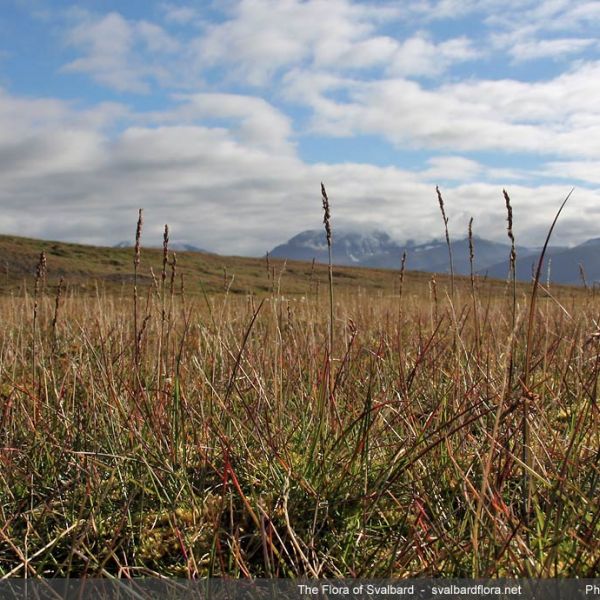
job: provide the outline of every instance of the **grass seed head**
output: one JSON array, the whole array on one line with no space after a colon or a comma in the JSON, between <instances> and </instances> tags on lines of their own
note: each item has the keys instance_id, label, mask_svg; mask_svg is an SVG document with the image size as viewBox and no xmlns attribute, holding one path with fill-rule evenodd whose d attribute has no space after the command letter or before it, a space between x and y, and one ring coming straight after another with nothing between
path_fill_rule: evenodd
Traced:
<instances>
[{"instance_id":1,"label":"grass seed head","mask_svg":"<svg viewBox=\"0 0 600 600\"><path fill-rule=\"evenodd\" d=\"M322 202L324 213L323 222L325 226L327 241L329 247L331 247L332 239L332 232L330 220L331 219L329 199L324 185L322 182L321 185Z\"/></svg>"},{"instance_id":2,"label":"grass seed head","mask_svg":"<svg viewBox=\"0 0 600 600\"><path fill-rule=\"evenodd\" d=\"M135 267L139 266L140 260L140 248L141 236L143 224L143 209L139 208L138 219L136 229L135 243L134 252L134 265Z\"/></svg>"},{"instance_id":3,"label":"grass seed head","mask_svg":"<svg viewBox=\"0 0 600 600\"><path fill-rule=\"evenodd\" d=\"M514 272L516 260L515 239L513 231L513 212L510 198L506 190L503 190L503 194L505 201L507 212L507 230L508 236L511 242L510 265L512 271Z\"/></svg>"},{"instance_id":4,"label":"grass seed head","mask_svg":"<svg viewBox=\"0 0 600 600\"><path fill-rule=\"evenodd\" d=\"M469 254L470 260L473 261L474 257L473 233L472 231L473 217L471 217L469 222L468 229Z\"/></svg>"},{"instance_id":5,"label":"grass seed head","mask_svg":"<svg viewBox=\"0 0 600 600\"><path fill-rule=\"evenodd\" d=\"M163 242L163 260L161 277L163 284L166 278L166 270L168 262L169 233L169 228L166 223L164 227Z\"/></svg>"}]
</instances>

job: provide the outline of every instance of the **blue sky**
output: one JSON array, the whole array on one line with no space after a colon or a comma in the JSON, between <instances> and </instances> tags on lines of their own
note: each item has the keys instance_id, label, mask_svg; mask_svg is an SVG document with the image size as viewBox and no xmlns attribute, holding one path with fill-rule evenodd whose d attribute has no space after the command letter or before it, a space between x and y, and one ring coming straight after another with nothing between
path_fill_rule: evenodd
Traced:
<instances>
[{"instance_id":1,"label":"blue sky","mask_svg":"<svg viewBox=\"0 0 600 600\"><path fill-rule=\"evenodd\" d=\"M576 190L556 232L558 241L573 244L600 235L600 43L600 2L581 0L406 0L402 2L335 0L228 0L216 2L2 0L0 22L0 232L94 243L113 243L132 237L138 207L145 208L147 241L157 243L164 223L170 223L174 238L224 253L260 254L302 230L320 226L320 181L325 181L333 207L334 226L384 229L398 239L428 240L442 233L434 185L442 187L453 236L464 236L471 215L479 236L505 241L503 186L513 197L516 232L522 243L539 243L556 207L573 186Z\"/></svg>"}]
</instances>

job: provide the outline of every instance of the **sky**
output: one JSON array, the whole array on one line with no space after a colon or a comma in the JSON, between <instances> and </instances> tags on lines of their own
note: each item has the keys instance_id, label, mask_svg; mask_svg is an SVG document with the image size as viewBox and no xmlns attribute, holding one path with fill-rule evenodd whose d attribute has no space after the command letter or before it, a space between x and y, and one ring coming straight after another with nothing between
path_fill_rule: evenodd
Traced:
<instances>
[{"instance_id":1,"label":"sky","mask_svg":"<svg viewBox=\"0 0 600 600\"><path fill-rule=\"evenodd\" d=\"M138 207L144 209L144 241L158 245L165 222L170 225L171 239L225 254L260 255L305 229L322 228L320 182L325 184L331 203L333 230L346 229L383 229L399 241L423 242L444 235L434 186L441 186L452 237L464 237L471 216L475 235L498 241L507 241L503 187L512 198L517 244L540 245L556 210L571 188L575 188L555 232L554 242L573 245L600 234L600 0L368 0L238 0L169 2L145 0L0 0L0 233L97 244L112 244L134 238Z\"/></svg>"}]
</instances>

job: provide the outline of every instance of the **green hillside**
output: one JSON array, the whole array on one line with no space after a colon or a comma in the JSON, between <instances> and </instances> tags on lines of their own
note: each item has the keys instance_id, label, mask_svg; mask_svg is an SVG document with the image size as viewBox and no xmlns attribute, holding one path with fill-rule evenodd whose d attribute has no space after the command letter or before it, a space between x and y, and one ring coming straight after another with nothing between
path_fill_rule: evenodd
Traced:
<instances>
[{"instance_id":1,"label":"green hillside","mask_svg":"<svg viewBox=\"0 0 600 600\"><path fill-rule=\"evenodd\" d=\"M4 292L32 286L40 254L43 250L47 256L48 284L52 286L63 276L69 286L92 291L98 286L109 291L118 291L125 285L132 285L134 276L133 248L101 247L0 235L0 290ZM228 289L232 294L269 293L279 286L282 293L295 294L316 293L317 288L327 283L327 266L295 261L269 260L268 265L264 258L233 257L191 252L176 253L176 286L180 289L182 273L186 293L223 292ZM334 267L337 287L393 292L399 278L397 271L344 267ZM152 272L160 280L163 254L162 249L142 247L138 280L141 286L152 284ZM427 283L432 275L411 273L406 276L407 283ZM170 281L171 269L169 265L167 277ZM169 262L174 254L169 252Z\"/></svg>"},{"instance_id":2,"label":"green hillside","mask_svg":"<svg viewBox=\"0 0 600 600\"><path fill-rule=\"evenodd\" d=\"M33 289L37 263L42 250L46 254L49 288L55 287L62 276L68 288L84 293L96 293L97 289L112 293L117 293L132 285L134 279L133 248L102 247L0 235L0 294ZM279 290L281 294L302 295L324 293L328 278L326 265L276 259L254 258L187 252L176 253L176 289L180 291L182 276L185 294L215 293L248 294L267 294ZM334 266L335 288L340 291L361 291L386 295L397 294L399 290L399 271L380 269ZM430 281L435 277L437 293L443 294L448 279L447 275L406 271L403 287L405 293L430 294ZM141 288L153 284L152 272L158 281L161 277L163 249L142 247L138 283ZM485 288L492 292L506 292L506 281L485 281ZM573 288L556 286L554 295L582 293ZM470 288L469 277L456 277L458 288ZM522 292L529 289L529 284L518 284ZM167 283L171 277L170 265L167 274ZM478 279L479 286L484 285L483 280ZM169 252L169 262L174 254Z\"/></svg>"}]
</instances>

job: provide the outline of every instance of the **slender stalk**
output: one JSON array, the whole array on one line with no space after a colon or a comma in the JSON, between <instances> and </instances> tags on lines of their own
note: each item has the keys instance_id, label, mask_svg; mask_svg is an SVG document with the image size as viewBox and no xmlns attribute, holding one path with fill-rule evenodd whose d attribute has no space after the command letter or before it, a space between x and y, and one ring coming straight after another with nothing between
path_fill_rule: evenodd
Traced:
<instances>
[{"instance_id":1,"label":"slender stalk","mask_svg":"<svg viewBox=\"0 0 600 600\"><path fill-rule=\"evenodd\" d=\"M32 373L32 379L34 390L36 385L37 340L39 300L40 296L44 289L47 273L47 262L45 253L43 250L39 256L36 272L34 287L33 325L32 356L32 361L31 365Z\"/></svg>"},{"instance_id":2,"label":"slender stalk","mask_svg":"<svg viewBox=\"0 0 600 600\"><path fill-rule=\"evenodd\" d=\"M133 263L134 269L133 309L134 329L133 335L135 363L137 369L139 366L139 352L140 350L138 340L138 270L140 262L141 248L140 243L143 224L143 209L140 208L138 214L138 218L135 237L134 258Z\"/></svg>"},{"instance_id":3,"label":"slender stalk","mask_svg":"<svg viewBox=\"0 0 600 600\"><path fill-rule=\"evenodd\" d=\"M451 297L454 301L454 272L452 251L449 234L448 227L448 218L445 212L444 202L440 191L438 186L436 186L436 192L440 209L442 216L444 224L445 233L445 237L447 245L449 257L449 263L451 282Z\"/></svg>"},{"instance_id":4,"label":"slender stalk","mask_svg":"<svg viewBox=\"0 0 600 600\"><path fill-rule=\"evenodd\" d=\"M468 229L469 256L470 268L470 280L473 309L473 313L475 332L475 343L478 353L479 351L479 322L475 281L474 260L474 244L472 227L473 223L473 217L471 217L469 222Z\"/></svg>"},{"instance_id":5,"label":"slender stalk","mask_svg":"<svg viewBox=\"0 0 600 600\"><path fill-rule=\"evenodd\" d=\"M406 256L407 258L406 251L403 251L402 257L401 260L401 266L399 278L399 296L400 300L402 298L404 278L405 274Z\"/></svg>"},{"instance_id":6,"label":"slender stalk","mask_svg":"<svg viewBox=\"0 0 600 600\"><path fill-rule=\"evenodd\" d=\"M313 288L313 281L315 269L315 258L313 257L311 265L311 269L309 278L308 295L310 296L311 293Z\"/></svg>"},{"instance_id":7,"label":"slender stalk","mask_svg":"<svg viewBox=\"0 0 600 600\"><path fill-rule=\"evenodd\" d=\"M510 197L506 190L503 190L503 195L505 200L505 204L507 212L507 234L511 243L509 259L509 276L512 287L512 295L511 324L513 331L516 323L516 256L515 239L513 231L513 212ZM512 390L512 383L514 368L514 363L513 356L515 347L511 346L509 351L508 372L508 384L506 390L509 396Z\"/></svg>"},{"instance_id":8,"label":"slender stalk","mask_svg":"<svg viewBox=\"0 0 600 600\"><path fill-rule=\"evenodd\" d=\"M161 277L160 293L161 309L161 324L158 344L159 348L157 355L158 389L161 389L163 373L163 346L165 334L166 316L166 284L168 260L169 240L169 227L165 223L163 237L163 251Z\"/></svg>"},{"instance_id":9,"label":"slender stalk","mask_svg":"<svg viewBox=\"0 0 600 600\"><path fill-rule=\"evenodd\" d=\"M324 213L323 221L325 229L328 249L328 266L329 288L329 301L330 307L328 341L328 389L330 396L333 391L332 364L333 342L334 336L334 311L333 288L332 250L332 237L330 205L327 193L324 184L321 183L322 202Z\"/></svg>"},{"instance_id":10,"label":"slender stalk","mask_svg":"<svg viewBox=\"0 0 600 600\"><path fill-rule=\"evenodd\" d=\"M406 258L406 251L403 251L401 262L399 278L398 310L397 318L398 322L397 326L399 331L402 316L402 299L404 279L405 274Z\"/></svg>"},{"instance_id":11,"label":"slender stalk","mask_svg":"<svg viewBox=\"0 0 600 600\"><path fill-rule=\"evenodd\" d=\"M267 250L265 257L265 264L267 275L267 279L269 282L270 278L270 263L269 258L270 256L268 251Z\"/></svg>"},{"instance_id":12,"label":"slender stalk","mask_svg":"<svg viewBox=\"0 0 600 600\"><path fill-rule=\"evenodd\" d=\"M170 355L170 340L173 323L173 313L175 289L175 282L177 269L177 257L175 252L172 253L172 258L169 264L170 268L169 295L169 306L167 318L167 327L165 345L167 352L167 356L166 360L167 364L167 372L170 373L169 368L168 359ZM171 364L171 368L175 367Z\"/></svg>"},{"instance_id":13,"label":"slender stalk","mask_svg":"<svg viewBox=\"0 0 600 600\"><path fill-rule=\"evenodd\" d=\"M51 326L52 334L53 352L56 347L56 331L58 319L60 304L64 287L64 277L61 277L59 282L55 299L55 305L53 317Z\"/></svg>"}]
</instances>

